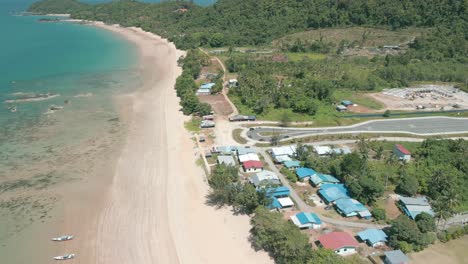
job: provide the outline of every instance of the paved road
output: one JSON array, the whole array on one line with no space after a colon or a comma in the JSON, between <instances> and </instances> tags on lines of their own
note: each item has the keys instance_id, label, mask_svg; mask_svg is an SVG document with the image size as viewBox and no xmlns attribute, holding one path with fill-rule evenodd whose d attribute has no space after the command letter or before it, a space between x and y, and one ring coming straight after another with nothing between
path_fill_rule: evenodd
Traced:
<instances>
[{"instance_id":1,"label":"paved road","mask_svg":"<svg viewBox=\"0 0 468 264\"><path fill-rule=\"evenodd\" d=\"M268 153L263 148L260 152L264 157L266 162L274 173L278 175L283 185L289 188L291 192L290 196L291 196L296 203L299 210L307 212L315 212L319 216L321 220L327 223L332 224L338 227L351 228L375 228L382 229L388 225L379 225L371 223L357 222L352 222L348 220L343 220L326 217L314 211L314 208L306 204L301 198L295 190L289 183L287 179L282 175L273 162Z\"/></svg>"},{"instance_id":2,"label":"paved road","mask_svg":"<svg viewBox=\"0 0 468 264\"><path fill-rule=\"evenodd\" d=\"M286 128L260 127L247 131L247 136L251 139L257 141L269 141L271 138L271 133L276 133L280 136L281 140L324 134L369 133L402 133L422 135L452 134L459 133L468 133L468 118L436 117L426 117L422 118L411 118L399 119L377 120L369 121L350 126L315 128Z\"/></svg>"}]
</instances>

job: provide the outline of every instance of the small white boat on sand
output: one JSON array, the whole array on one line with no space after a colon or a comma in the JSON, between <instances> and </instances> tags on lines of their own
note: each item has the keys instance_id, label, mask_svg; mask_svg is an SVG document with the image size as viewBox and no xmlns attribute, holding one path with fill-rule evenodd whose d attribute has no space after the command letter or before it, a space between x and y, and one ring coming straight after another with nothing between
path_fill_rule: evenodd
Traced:
<instances>
[{"instance_id":1,"label":"small white boat on sand","mask_svg":"<svg viewBox=\"0 0 468 264\"><path fill-rule=\"evenodd\" d=\"M63 235L63 236L52 238L52 241L67 241L73 239L73 235Z\"/></svg>"},{"instance_id":2,"label":"small white boat on sand","mask_svg":"<svg viewBox=\"0 0 468 264\"><path fill-rule=\"evenodd\" d=\"M68 254L61 256L57 256L52 259L56 260L66 260L73 259L75 256L75 254Z\"/></svg>"}]
</instances>

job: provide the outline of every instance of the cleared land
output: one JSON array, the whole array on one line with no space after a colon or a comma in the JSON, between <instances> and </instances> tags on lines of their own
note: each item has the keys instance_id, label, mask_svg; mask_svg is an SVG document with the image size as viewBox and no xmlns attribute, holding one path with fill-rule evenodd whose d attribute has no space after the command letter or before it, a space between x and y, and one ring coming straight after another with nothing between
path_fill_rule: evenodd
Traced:
<instances>
[{"instance_id":1,"label":"cleared land","mask_svg":"<svg viewBox=\"0 0 468 264\"><path fill-rule=\"evenodd\" d=\"M382 92L368 94L368 96L380 102L385 105L384 109L395 110L415 110L417 109L431 111L437 110L468 109L468 93L448 85L419 85L419 86L408 88L403 88L387 89Z\"/></svg>"},{"instance_id":2,"label":"cleared land","mask_svg":"<svg viewBox=\"0 0 468 264\"><path fill-rule=\"evenodd\" d=\"M467 257L466 249L468 248L468 236L464 236L464 237L444 243L440 243L431 246L427 249L421 252L410 254L410 259L416 264L438 264L442 263L447 264L451 264L466 263Z\"/></svg>"},{"instance_id":3,"label":"cleared land","mask_svg":"<svg viewBox=\"0 0 468 264\"><path fill-rule=\"evenodd\" d=\"M396 45L410 41L415 37L420 36L425 30L418 28L411 28L394 31L374 28L356 27L348 27L346 28L333 28L313 30L292 34L273 41L273 46L278 46L280 42L293 42L298 39L303 41L320 40L337 43L341 41L358 42L360 46L371 47L375 47L387 45Z\"/></svg>"}]
</instances>

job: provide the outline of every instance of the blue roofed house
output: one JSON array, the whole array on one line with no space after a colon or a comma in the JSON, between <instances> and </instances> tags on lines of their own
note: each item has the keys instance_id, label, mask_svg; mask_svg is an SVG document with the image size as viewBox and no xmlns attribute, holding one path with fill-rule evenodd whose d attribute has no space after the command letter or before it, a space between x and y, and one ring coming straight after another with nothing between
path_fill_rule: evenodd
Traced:
<instances>
[{"instance_id":1,"label":"blue roofed house","mask_svg":"<svg viewBox=\"0 0 468 264\"><path fill-rule=\"evenodd\" d=\"M266 196L269 197L273 197L278 198L287 197L290 195L290 191L288 187L284 186L278 186L280 187L273 188L269 188L265 190Z\"/></svg>"},{"instance_id":2,"label":"blue roofed house","mask_svg":"<svg viewBox=\"0 0 468 264\"><path fill-rule=\"evenodd\" d=\"M433 210L426 197L424 196L420 196L422 197L411 198L413 197L400 197L400 202L402 206L404 213L408 215L411 219L415 219L417 215L423 212L430 214L432 216L436 215L435 214Z\"/></svg>"},{"instance_id":3,"label":"blue roofed house","mask_svg":"<svg viewBox=\"0 0 468 264\"><path fill-rule=\"evenodd\" d=\"M211 90L214 85L215 87L215 83L206 83L202 84L199 88L196 93L199 94L211 94Z\"/></svg>"},{"instance_id":4,"label":"blue roofed house","mask_svg":"<svg viewBox=\"0 0 468 264\"><path fill-rule=\"evenodd\" d=\"M312 175L316 174L316 173L313 169L302 167L296 169L296 174L299 180L301 181L305 181L309 179Z\"/></svg>"},{"instance_id":5,"label":"blue roofed house","mask_svg":"<svg viewBox=\"0 0 468 264\"><path fill-rule=\"evenodd\" d=\"M280 187L265 189L265 193L267 197L272 199L272 203L266 207L273 210L276 209L282 209L291 207L295 204L294 203L289 196L290 192L290 191L287 187L283 186L278 186ZM259 191L263 189L259 189L258 191Z\"/></svg>"},{"instance_id":6,"label":"blue roofed house","mask_svg":"<svg viewBox=\"0 0 468 264\"><path fill-rule=\"evenodd\" d=\"M319 218L315 213L305 212L301 212L297 214L290 216L291 221L297 226L301 229L307 229L305 228L312 229L319 229L321 226L322 222Z\"/></svg>"},{"instance_id":7,"label":"blue roofed house","mask_svg":"<svg viewBox=\"0 0 468 264\"><path fill-rule=\"evenodd\" d=\"M338 179L333 176L319 173L315 173L317 174L311 176L309 180L312 185L316 187L318 187L323 184L335 184L340 182Z\"/></svg>"},{"instance_id":8,"label":"blue roofed house","mask_svg":"<svg viewBox=\"0 0 468 264\"><path fill-rule=\"evenodd\" d=\"M320 190L318 192L320 196L324 199L326 203L332 203L340 199L350 198L348 194L348 190L345 188L343 184L324 184L320 186Z\"/></svg>"},{"instance_id":9,"label":"blue roofed house","mask_svg":"<svg viewBox=\"0 0 468 264\"><path fill-rule=\"evenodd\" d=\"M283 164L286 168L290 170L294 170L300 167L300 162L296 160L290 160L288 161L284 161Z\"/></svg>"},{"instance_id":10,"label":"blue roofed house","mask_svg":"<svg viewBox=\"0 0 468 264\"><path fill-rule=\"evenodd\" d=\"M360 216L361 218L370 219L372 216L370 212L363 204L358 201L354 199L346 198L342 199L339 199L335 201L335 206L338 212L344 216L349 217L356 216Z\"/></svg>"},{"instance_id":11,"label":"blue roofed house","mask_svg":"<svg viewBox=\"0 0 468 264\"><path fill-rule=\"evenodd\" d=\"M373 247L382 246L387 242L388 237L386 233L379 229L367 229L358 233L357 232L357 236L363 241L369 244L369 245Z\"/></svg>"}]
</instances>

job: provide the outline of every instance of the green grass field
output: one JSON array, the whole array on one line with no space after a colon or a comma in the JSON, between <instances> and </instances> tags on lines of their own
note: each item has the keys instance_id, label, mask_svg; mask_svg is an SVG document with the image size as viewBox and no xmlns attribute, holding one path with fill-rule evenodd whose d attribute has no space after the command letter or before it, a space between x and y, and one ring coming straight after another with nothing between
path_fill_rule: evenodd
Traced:
<instances>
[{"instance_id":1,"label":"green grass field","mask_svg":"<svg viewBox=\"0 0 468 264\"><path fill-rule=\"evenodd\" d=\"M366 95L365 93L361 92L356 92L356 91L340 89L341 90L338 90L334 91L333 96L337 101L348 100L352 101L352 102L362 106L364 106L371 109L378 110L382 109L384 106L383 104L367 96Z\"/></svg>"}]
</instances>

